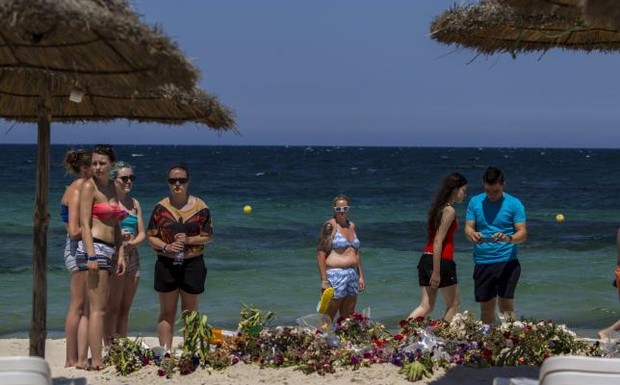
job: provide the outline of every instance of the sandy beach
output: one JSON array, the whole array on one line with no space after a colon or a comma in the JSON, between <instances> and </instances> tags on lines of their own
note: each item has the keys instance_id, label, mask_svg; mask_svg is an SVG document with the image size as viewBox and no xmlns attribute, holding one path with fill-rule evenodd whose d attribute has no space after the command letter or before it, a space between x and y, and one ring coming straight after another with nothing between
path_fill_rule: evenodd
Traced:
<instances>
[{"instance_id":1,"label":"sandy beach","mask_svg":"<svg viewBox=\"0 0 620 385\"><path fill-rule=\"evenodd\" d=\"M50 366L54 385L80 385L93 384L126 385L176 384L199 385L210 383L225 385L237 385L241 384L254 385L270 384L309 385L329 384L333 385L360 384L386 385L411 384L403 375L398 373L398 367L391 364L384 364L353 370L339 368L336 373L320 376L315 373L307 375L293 368L261 369L256 365L237 364L221 371L199 369L192 374L183 376L176 374L170 379L157 376L157 366L148 366L125 377L117 375L113 367L109 367L97 372L64 367L65 355L65 339L48 339L46 345L46 359ZM432 378L417 382L417 384L450 385L491 385L494 377L498 376L511 377L517 376L538 377L538 367L477 368L462 366L458 366L446 371L437 371ZM13 356L28 355L29 339L1 339L0 344L0 356ZM145 337L145 342L150 346L157 346L157 340L153 337Z\"/></svg>"}]
</instances>

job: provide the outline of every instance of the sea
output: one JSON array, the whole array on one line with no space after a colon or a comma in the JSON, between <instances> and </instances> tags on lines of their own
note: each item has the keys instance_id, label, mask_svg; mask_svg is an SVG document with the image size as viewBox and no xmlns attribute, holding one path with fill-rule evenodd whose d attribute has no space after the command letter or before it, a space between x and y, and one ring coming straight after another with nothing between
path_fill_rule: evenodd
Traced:
<instances>
[{"instance_id":1,"label":"sea","mask_svg":"<svg viewBox=\"0 0 620 385\"><path fill-rule=\"evenodd\" d=\"M212 212L215 241L204 250L208 273L205 293L201 295L199 309L213 327L236 330L241 306L248 305L277 313L276 325L295 325L297 319L316 312L320 284L315 251L320 227L331 215L332 197L343 192L351 198L350 218L357 224L367 288L358 298L357 308L394 331L420 300L416 266L426 239L426 212L441 179L452 170L462 173L469 180L468 197L482 192L481 176L488 165L500 167L506 175L506 191L520 198L527 209L528 241L518 248L523 270L515 301L517 315L529 319L543 319L565 324L583 337L594 337L596 331L620 318L620 302L612 283L616 261L616 232L620 218L620 149L353 147L257 146L179 146L119 145L114 148L118 158L132 164L137 177L133 193L143 207L146 222L155 203L167 195L166 173L169 166L182 161L191 171L190 193L206 200ZM0 145L0 161L4 168L0 198L0 337L27 338L32 310L33 213L36 171L36 145ZM69 300L69 274L63 260L65 228L59 217L59 202L65 188L73 180L63 169L62 160L66 150L85 146L52 145L51 154L49 203L47 328L49 338L64 337L64 322ZM155 335L159 302L153 284L155 254L146 243L140 249L142 275L130 316L130 335ZM456 207L460 227L455 241L462 310L480 314L473 297L471 244L462 235L467 200ZM441 318L444 305L440 296L433 318ZM566 218L562 223L555 220L559 212ZM252 206L252 213L243 213L246 205Z\"/></svg>"}]
</instances>

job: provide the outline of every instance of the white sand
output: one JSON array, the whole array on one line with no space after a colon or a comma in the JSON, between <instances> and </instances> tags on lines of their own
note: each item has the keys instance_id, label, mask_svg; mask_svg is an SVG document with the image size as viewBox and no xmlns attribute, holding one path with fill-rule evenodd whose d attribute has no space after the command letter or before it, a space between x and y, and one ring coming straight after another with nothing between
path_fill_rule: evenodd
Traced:
<instances>
[{"instance_id":1,"label":"white sand","mask_svg":"<svg viewBox=\"0 0 620 385\"><path fill-rule=\"evenodd\" d=\"M412 385L403 375L398 373L399 368L391 364L373 365L368 368L362 368L358 370L340 369L335 373L322 376L315 374L306 375L292 368L262 369L255 365L238 364L221 371L213 371L198 369L193 374L181 376L177 373L170 379L157 376L157 367L151 365L125 377L117 375L113 367L109 367L97 372L64 367L65 357L65 339L48 339L46 345L46 359L50 366L54 385L83 385L92 384L125 385L185 384L190 385L216 384L221 385L254 385L275 384L298 385L400 385ZM483 369L459 366L446 371L436 372L433 378L415 383L421 385L425 384L440 385L491 385L494 377L538 377L538 367L487 368ZM28 339L0 339L0 356L13 356L28 355L29 343ZM148 337L144 341L150 346L158 345L156 338Z\"/></svg>"}]
</instances>

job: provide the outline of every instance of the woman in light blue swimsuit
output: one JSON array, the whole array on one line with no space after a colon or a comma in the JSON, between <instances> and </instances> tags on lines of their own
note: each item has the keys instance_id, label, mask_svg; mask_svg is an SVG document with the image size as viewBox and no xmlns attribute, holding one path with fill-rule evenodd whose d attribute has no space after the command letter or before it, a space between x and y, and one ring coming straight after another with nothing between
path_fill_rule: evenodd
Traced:
<instances>
[{"instance_id":1,"label":"woman in light blue swimsuit","mask_svg":"<svg viewBox=\"0 0 620 385\"><path fill-rule=\"evenodd\" d=\"M142 217L142 210L138 200L130 196L135 178L132 166L124 162L120 161L115 164L110 173L110 177L114 180L119 201L121 207L130 214L120 222L126 266L126 270L123 276L112 275L106 320L106 333L107 337L121 336L125 337L128 333L129 313L138 286L140 274L140 265L138 247L146 238L144 225ZM111 271L117 271L114 265Z\"/></svg>"},{"instance_id":2,"label":"woman in light blue swimsuit","mask_svg":"<svg viewBox=\"0 0 620 385\"><path fill-rule=\"evenodd\" d=\"M326 313L334 320L337 312L341 318L349 317L355 310L358 292L365 290L365 282L361 262L361 257L359 253L360 242L357 236L355 224L348 219L350 204L349 198L344 195L338 195L333 200L333 206L334 216L323 225L317 249L317 260L321 283L321 292L330 287L334 287L334 296Z\"/></svg>"}]
</instances>

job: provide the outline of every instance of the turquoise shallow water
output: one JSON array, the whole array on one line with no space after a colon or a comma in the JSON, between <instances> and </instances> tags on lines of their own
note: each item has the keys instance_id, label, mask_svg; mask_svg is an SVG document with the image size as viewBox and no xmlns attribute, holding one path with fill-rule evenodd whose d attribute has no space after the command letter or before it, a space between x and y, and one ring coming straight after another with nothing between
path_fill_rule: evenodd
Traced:
<instances>
[{"instance_id":1,"label":"turquoise shallow water","mask_svg":"<svg viewBox=\"0 0 620 385\"><path fill-rule=\"evenodd\" d=\"M169 164L186 161L192 172L191 192L208 201L214 218L215 242L205 251L208 268L207 290L201 299L200 310L208 315L211 324L234 329L242 302L277 312L279 324L293 324L296 318L314 312L319 286L314 249L320 225L330 216L331 197L341 192L353 198L351 217L358 225L368 289L360 295L358 309L369 307L372 316L392 328L416 305L420 295L415 267L424 242L426 209L441 177L454 169L470 179L469 196L481 192L479 180L485 167L493 164L505 169L508 191L522 199L527 208L529 239L520 250L523 271L516 301L518 315L561 322L587 336L620 317L618 298L610 284L615 264L615 233L620 215L617 193L620 183L616 167L620 162L620 150L532 149L317 147L116 146L118 157L135 165L137 178L134 195L140 200L148 218L153 204L168 192L163 178ZM27 336L32 301L32 227L36 147L31 145L1 145L0 158L5 166L0 208L0 336ZM61 258L65 231L58 215L58 202L66 184L70 182L60 163L67 146L52 146L49 247L48 328L51 336L61 337L68 300L69 275ZM130 328L132 332L154 334L158 310L157 297L152 287L154 254L146 245L140 249L143 276L132 310ZM459 232L456 251L463 310L479 311L473 297L471 248ZM553 218L561 211L567 220L559 225ZM241 209L249 203L254 211L246 216ZM457 207L462 227L465 205Z\"/></svg>"}]
</instances>

